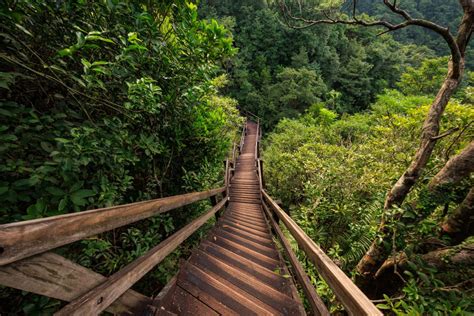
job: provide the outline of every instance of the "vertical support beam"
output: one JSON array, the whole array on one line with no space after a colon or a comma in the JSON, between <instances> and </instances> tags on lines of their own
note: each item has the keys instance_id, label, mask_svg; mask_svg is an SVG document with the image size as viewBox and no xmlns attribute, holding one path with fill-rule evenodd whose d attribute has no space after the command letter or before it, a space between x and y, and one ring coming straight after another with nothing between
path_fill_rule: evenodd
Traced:
<instances>
[{"instance_id":1,"label":"vertical support beam","mask_svg":"<svg viewBox=\"0 0 474 316\"><path fill-rule=\"evenodd\" d=\"M213 208L218 203L217 200L217 196L215 195L210 197L210 201ZM216 212L215 215L216 220L218 220L220 216L220 212ZM223 198L225 198L224 196Z\"/></svg>"},{"instance_id":2,"label":"vertical support beam","mask_svg":"<svg viewBox=\"0 0 474 316\"><path fill-rule=\"evenodd\" d=\"M314 286L311 283L308 276L305 272L303 268L292 249L290 244L284 235L282 231L278 225L274 220L271 212L267 205L264 202L262 205L265 212L267 216L273 230L278 237L281 242L284 251L293 268L294 273L296 278L307 298L312 310L314 315L320 315L329 316L330 314L328 310L319 296L315 290Z\"/></svg>"},{"instance_id":3,"label":"vertical support beam","mask_svg":"<svg viewBox=\"0 0 474 316\"><path fill-rule=\"evenodd\" d=\"M233 145L232 154L232 163L236 162L235 161L235 156L236 144L234 141Z\"/></svg>"},{"instance_id":4,"label":"vertical support beam","mask_svg":"<svg viewBox=\"0 0 474 316\"><path fill-rule=\"evenodd\" d=\"M229 163L228 159L227 159L223 161L225 170L224 179L224 184L225 190L223 193L223 197L227 197L228 196L229 186Z\"/></svg>"}]
</instances>

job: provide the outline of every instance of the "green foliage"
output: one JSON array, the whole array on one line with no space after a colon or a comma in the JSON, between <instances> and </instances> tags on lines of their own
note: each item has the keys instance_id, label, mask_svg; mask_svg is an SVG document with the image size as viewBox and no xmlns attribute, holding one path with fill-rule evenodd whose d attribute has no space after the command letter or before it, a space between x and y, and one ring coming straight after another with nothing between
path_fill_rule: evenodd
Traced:
<instances>
[{"instance_id":1,"label":"green foliage","mask_svg":"<svg viewBox=\"0 0 474 316\"><path fill-rule=\"evenodd\" d=\"M275 113L271 116L276 120L281 117L293 117L302 112L313 104L320 101L326 91L326 86L319 75L314 70L303 68L298 69L292 68L284 68L276 77L276 83L269 87L269 98L273 101Z\"/></svg>"},{"instance_id":2,"label":"green foliage","mask_svg":"<svg viewBox=\"0 0 474 316\"><path fill-rule=\"evenodd\" d=\"M428 59L422 62L421 66L418 68L409 67L406 72L401 77L400 81L397 85L404 94L411 95L435 95L439 89L447 73L448 67L448 57L441 57L434 59Z\"/></svg>"},{"instance_id":3,"label":"green foliage","mask_svg":"<svg viewBox=\"0 0 474 316\"><path fill-rule=\"evenodd\" d=\"M235 53L230 33L216 21L199 19L195 2L180 0L165 2L129 1L65 1L64 2L25 1L1 2L0 105L0 201L3 206L0 211L1 223L37 218L167 196L217 186L222 179L222 160L227 154L241 120L234 99L221 96L219 90L225 86L225 77L217 77L222 64ZM197 205L178 212L145 221L76 243L61 251L70 258L105 275L113 273L151 248L204 209L205 205ZM169 277L162 268L149 275L142 286L147 290L154 290ZM14 301L10 309L28 307L31 302L47 310L49 305L57 307L54 301L44 302L29 295ZM180 255L187 251L179 251L168 259L167 266L176 266ZM153 289L146 288L147 283L156 285Z\"/></svg>"},{"instance_id":4,"label":"green foliage","mask_svg":"<svg viewBox=\"0 0 474 316\"><path fill-rule=\"evenodd\" d=\"M465 315L472 311L472 297L469 293L458 289L455 287L446 286L446 282L453 283L462 283L465 279L466 274L473 274L468 268L460 267L458 271L444 275L435 269L426 265L421 262L417 263L410 262L411 269L404 271L405 277L409 279L402 290L402 294L400 297L393 299L386 295L384 295L386 303L377 304L377 307L383 310L389 310L396 315L419 315L423 314L438 315Z\"/></svg>"},{"instance_id":5,"label":"green foliage","mask_svg":"<svg viewBox=\"0 0 474 316\"><path fill-rule=\"evenodd\" d=\"M370 111L364 114L344 115L337 119L335 113L326 109L320 104L311 106L306 114L297 119L282 119L264 144L265 176L267 186L273 196L280 199L298 225L334 259L347 272L352 271L376 237L376 231L382 214L387 219L394 218L396 211L408 220L387 223L395 232L395 248L410 254L419 252L422 241L437 236L439 224L444 217L441 207L421 222L415 221L422 211L423 195L430 177L445 164L448 158L471 141L470 136L456 133L440 140L428 165L426 178L416 186L406 206L383 214L383 204L387 188L396 180L410 162L418 144L419 132L430 103L430 98L421 96L405 96L397 91L387 90L371 107ZM403 290L407 298L387 306L395 312L418 314L435 312L443 313L451 309L465 311L468 306L465 296L452 300L452 294L439 296L429 290L434 288L432 283L421 285L415 281L420 276L407 276L410 280ZM452 101L448 106L441 123L444 131L457 127L461 130L470 124L474 118L474 112L471 106ZM460 197L448 196L449 208L455 208ZM447 286L452 280L433 271L433 278L443 280ZM418 203L416 210L410 205L415 199ZM332 294L321 291L328 296L324 299L331 301ZM467 183L462 189L465 193L471 184Z\"/></svg>"},{"instance_id":6,"label":"green foliage","mask_svg":"<svg viewBox=\"0 0 474 316\"><path fill-rule=\"evenodd\" d=\"M412 57L420 59L430 55L428 50L411 46L404 46L394 41L390 35L376 36L378 30L348 26L321 26L300 30L294 30L282 24L275 7L262 1L241 1L237 4L232 1L201 1L200 6L200 14L207 18L216 18L222 21L231 20L234 27L234 38L239 52L224 68L229 71L230 84L227 90L231 96L237 99L241 107L262 117L265 128L272 129L282 117L293 117L304 112L308 107L319 101L333 102L330 109L339 113L363 111L384 88L393 88L407 65L418 64ZM340 1L323 2L325 6L338 6Z\"/></svg>"}]
</instances>

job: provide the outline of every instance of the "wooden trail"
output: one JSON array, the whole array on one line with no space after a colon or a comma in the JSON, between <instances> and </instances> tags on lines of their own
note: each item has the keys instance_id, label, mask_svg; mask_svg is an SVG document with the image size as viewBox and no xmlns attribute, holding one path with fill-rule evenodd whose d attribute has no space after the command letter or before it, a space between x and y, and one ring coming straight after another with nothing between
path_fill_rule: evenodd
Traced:
<instances>
[{"instance_id":1,"label":"wooden trail","mask_svg":"<svg viewBox=\"0 0 474 316\"><path fill-rule=\"evenodd\" d=\"M241 154L236 162L235 173L230 182L229 191L229 204L225 212L220 218L216 226L182 267L173 286L157 305L157 314L215 315L220 314L260 315L299 315L305 313L294 285L286 267L275 245L262 208L259 182L255 160L255 146L257 134L257 125L249 121Z\"/></svg>"},{"instance_id":2,"label":"wooden trail","mask_svg":"<svg viewBox=\"0 0 474 316\"><path fill-rule=\"evenodd\" d=\"M84 315L98 315L104 311L121 315L304 315L305 311L294 282L299 283L299 288L306 298L311 313L315 315L329 315L329 311L319 296L282 230L283 224L306 256L350 315L383 315L352 281L264 190L263 163L259 158L260 122L257 117L257 123L248 120L243 128L240 144L235 144L230 158L225 161L224 187L122 205L0 225L0 285L70 302L54 314L59 316ZM102 276L53 252L55 248L197 202L210 198L213 207L192 220L147 252L110 276ZM148 297L131 289L134 284L158 265L184 241L215 215L218 221L199 246L181 266L179 272L155 298ZM274 241L275 236L279 241L278 249Z\"/></svg>"}]
</instances>

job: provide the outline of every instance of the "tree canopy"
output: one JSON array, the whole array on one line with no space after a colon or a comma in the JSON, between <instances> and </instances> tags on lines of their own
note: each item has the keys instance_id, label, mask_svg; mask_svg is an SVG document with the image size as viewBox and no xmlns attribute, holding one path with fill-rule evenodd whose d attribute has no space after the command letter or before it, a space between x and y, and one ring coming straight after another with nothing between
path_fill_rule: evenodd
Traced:
<instances>
[{"instance_id":1,"label":"tree canopy","mask_svg":"<svg viewBox=\"0 0 474 316\"><path fill-rule=\"evenodd\" d=\"M228 156L248 112L263 125L262 155L266 188L298 224L361 289L388 315L464 315L473 312L474 247L473 194L474 150L474 48L471 40L474 22L473 1L371 0L265 0L73 1L6 0L0 6L0 224L40 218L209 189L224 185L222 160ZM111 276L210 207L210 201L205 201L53 250L59 254L104 276ZM134 286L148 296L155 295L179 269L179 265L215 222L214 218ZM59 309L63 302L0 286L0 314L50 315ZM343 307L300 249L293 247L316 289L333 314L344 313Z\"/></svg>"}]
</instances>

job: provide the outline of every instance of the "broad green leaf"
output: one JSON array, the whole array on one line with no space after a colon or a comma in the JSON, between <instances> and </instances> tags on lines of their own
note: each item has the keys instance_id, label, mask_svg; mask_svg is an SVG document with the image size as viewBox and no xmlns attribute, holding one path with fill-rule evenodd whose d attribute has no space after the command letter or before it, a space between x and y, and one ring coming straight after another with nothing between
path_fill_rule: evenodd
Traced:
<instances>
[{"instance_id":1,"label":"broad green leaf","mask_svg":"<svg viewBox=\"0 0 474 316\"><path fill-rule=\"evenodd\" d=\"M63 211L65 208L67 204L67 197L66 197L62 199L61 199L59 203L58 208L59 211Z\"/></svg>"},{"instance_id":2,"label":"broad green leaf","mask_svg":"<svg viewBox=\"0 0 474 316\"><path fill-rule=\"evenodd\" d=\"M48 187L47 186L46 191L55 196L62 196L66 195L66 192L61 189L57 187Z\"/></svg>"},{"instance_id":3,"label":"broad green leaf","mask_svg":"<svg viewBox=\"0 0 474 316\"><path fill-rule=\"evenodd\" d=\"M27 179L22 179L18 180L13 183L13 186L17 188L25 187L29 187L34 186L38 181L35 179L29 178Z\"/></svg>"},{"instance_id":4,"label":"broad green leaf","mask_svg":"<svg viewBox=\"0 0 474 316\"><path fill-rule=\"evenodd\" d=\"M76 191L72 193L71 192L71 196L79 197L80 198L84 198L88 197L93 196L96 194L93 190L83 189Z\"/></svg>"}]
</instances>

